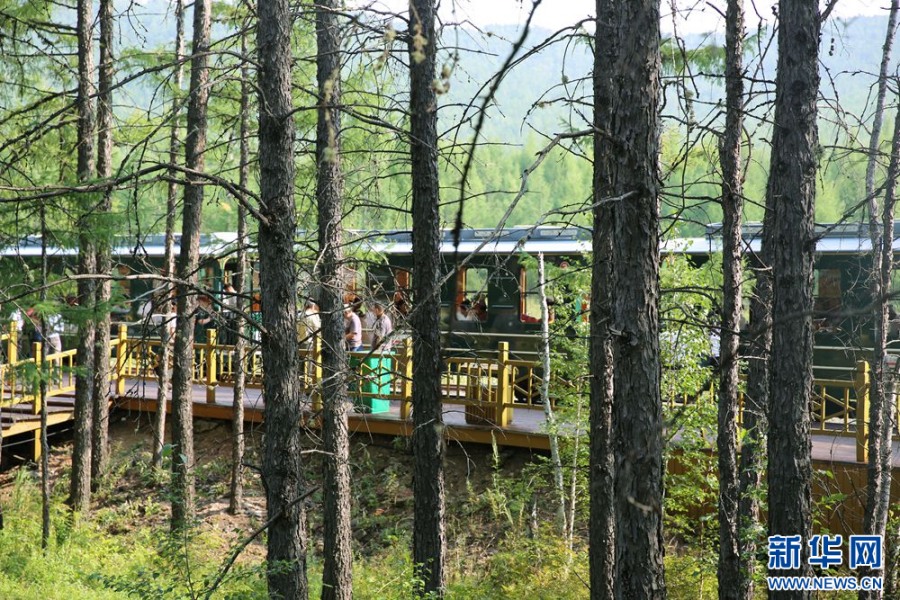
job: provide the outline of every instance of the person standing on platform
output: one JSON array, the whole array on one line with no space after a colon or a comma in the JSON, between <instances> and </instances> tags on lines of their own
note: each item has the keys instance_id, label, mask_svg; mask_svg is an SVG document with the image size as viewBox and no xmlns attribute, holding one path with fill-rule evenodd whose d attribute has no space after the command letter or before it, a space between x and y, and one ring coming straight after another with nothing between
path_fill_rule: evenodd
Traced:
<instances>
[{"instance_id":1,"label":"person standing on platform","mask_svg":"<svg viewBox=\"0 0 900 600\"><path fill-rule=\"evenodd\" d=\"M372 337L372 349L379 349L383 352L389 351L392 343L387 339L393 330L393 325L389 316L386 312L383 304L379 302L375 302L372 307L375 320L374 318Z\"/></svg>"},{"instance_id":2,"label":"person standing on platform","mask_svg":"<svg viewBox=\"0 0 900 600\"><path fill-rule=\"evenodd\" d=\"M232 284L227 283L222 290L222 317L224 328L224 335L221 343L228 345L232 345L236 344L238 333L238 327L239 319L236 311L237 303L237 293Z\"/></svg>"},{"instance_id":3,"label":"person standing on platform","mask_svg":"<svg viewBox=\"0 0 900 600\"><path fill-rule=\"evenodd\" d=\"M360 351L363 349L362 340L362 325L359 317L354 311L352 305L344 305L345 339L345 344L348 351Z\"/></svg>"}]
</instances>

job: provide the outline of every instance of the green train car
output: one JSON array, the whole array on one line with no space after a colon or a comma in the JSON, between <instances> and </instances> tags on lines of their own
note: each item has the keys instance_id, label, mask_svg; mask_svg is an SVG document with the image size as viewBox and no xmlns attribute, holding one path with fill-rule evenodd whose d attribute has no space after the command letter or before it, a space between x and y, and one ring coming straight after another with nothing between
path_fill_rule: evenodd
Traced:
<instances>
[{"instance_id":1,"label":"green train car","mask_svg":"<svg viewBox=\"0 0 900 600\"><path fill-rule=\"evenodd\" d=\"M814 297L813 320L815 334L814 371L817 377L827 379L846 379L851 376L858 360L871 361L874 338L873 301L870 284L872 257L868 225L860 223L816 224L816 245L814 271ZM699 264L721 252L721 224L707 225L705 237L680 240L674 243L679 246ZM749 266L758 263L762 228L760 224L748 224L743 229L744 251ZM900 278L895 276L891 291L895 296L894 304L900 304ZM893 245L895 254L900 252L900 226L896 226ZM888 347L900 351L900 344L893 335Z\"/></svg>"}]
</instances>

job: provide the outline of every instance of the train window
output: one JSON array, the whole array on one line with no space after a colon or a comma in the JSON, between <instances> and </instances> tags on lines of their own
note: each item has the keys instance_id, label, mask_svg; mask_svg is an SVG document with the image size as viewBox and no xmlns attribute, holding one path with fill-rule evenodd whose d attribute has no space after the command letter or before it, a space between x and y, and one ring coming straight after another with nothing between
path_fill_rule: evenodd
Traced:
<instances>
[{"instance_id":1,"label":"train window","mask_svg":"<svg viewBox=\"0 0 900 600\"><path fill-rule=\"evenodd\" d=\"M522 267L520 271L520 321L526 323L538 323L541 319L541 305L539 291L539 281L535 270Z\"/></svg>"},{"instance_id":2,"label":"train window","mask_svg":"<svg viewBox=\"0 0 900 600\"><path fill-rule=\"evenodd\" d=\"M814 283L815 312L818 318L823 319L827 322L832 321L838 317L841 310L841 271L838 269L818 269L815 272Z\"/></svg>"},{"instance_id":3,"label":"train window","mask_svg":"<svg viewBox=\"0 0 900 600\"><path fill-rule=\"evenodd\" d=\"M394 292L392 300L393 306L397 316L401 316L405 317L409 312L411 307L410 299L411 281L411 273L407 270L399 268L393 268L394 282Z\"/></svg>"},{"instance_id":4,"label":"train window","mask_svg":"<svg viewBox=\"0 0 900 600\"><path fill-rule=\"evenodd\" d=\"M541 303L539 287L539 278L536 268L523 268L520 271L519 289L520 291L520 321L524 323L539 323L541 320ZM555 319L551 308L549 316L551 322Z\"/></svg>"},{"instance_id":5,"label":"train window","mask_svg":"<svg viewBox=\"0 0 900 600\"><path fill-rule=\"evenodd\" d=\"M364 270L357 269L355 266L345 265L341 267L341 279L345 290L344 299L345 304L358 301L364 295L366 274Z\"/></svg>"},{"instance_id":6,"label":"train window","mask_svg":"<svg viewBox=\"0 0 900 600\"><path fill-rule=\"evenodd\" d=\"M466 268L459 271L457 275L456 311L456 321L473 321L482 322L487 320L488 314L488 296L487 292L488 272L487 268Z\"/></svg>"}]
</instances>

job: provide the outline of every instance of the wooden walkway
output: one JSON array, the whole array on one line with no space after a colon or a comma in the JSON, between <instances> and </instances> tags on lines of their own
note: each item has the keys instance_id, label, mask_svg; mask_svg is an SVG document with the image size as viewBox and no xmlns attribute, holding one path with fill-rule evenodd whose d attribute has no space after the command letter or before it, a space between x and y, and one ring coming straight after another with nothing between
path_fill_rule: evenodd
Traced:
<instances>
[{"instance_id":1,"label":"wooden walkway","mask_svg":"<svg viewBox=\"0 0 900 600\"><path fill-rule=\"evenodd\" d=\"M495 440L498 445L545 450L549 450L549 439L543 429L545 419L542 411L531 408L513 409L512 422L504 427L494 426L488 423L472 424L466 422L465 407L459 404L445 403L443 413L446 438L450 441L469 443L492 444ZM390 401L388 411L374 414L358 413L352 405L348 405L348 425L352 433L407 437L412 436L412 420L402 419L400 413L400 401ZM215 402L208 402L207 387L202 385L193 385L193 409L195 418L230 420L233 408L233 388L219 385L215 389ZM158 389L156 381L127 379L125 394L115 399L115 406L123 410L156 412ZM264 404L261 388L248 388L245 393L244 402L245 418L247 422L259 423L263 422ZM314 427L318 424L311 403L306 405L305 415L307 424ZM166 410L171 411L171 403Z\"/></svg>"},{"instance_id":2,"label":"wooden walkway","mask_svg":"<svg viewBox=\"0 0 900 600\"><path fill-rule=\"evenodd\" d=\"M443 412L446 439L451 442L487 444L545 450L549 450L549 438L545 429L545 417L543 411L532 408L514 408L511 422L503 427L486 424L466 423L464 406L453 403L445 403ZM405 437L412 435L412 421L400 418L400 401L391 401L388 412L373 414L364 414L349 406L349 427L353 433ZM857 459L856 439L842 432L812 434L812 458L818 468L826 468L830 465L861 466ZM233 388L219 385L215 390L215 402L207 402L207 386L193 385L193 409L195 418L230 421L233 407ZM157 382L150 380L127 379L125 394L115 399L115 406L123 410L149 412L156 412ZM259 423L263 422L264 402L261 388L247 388L244 399L245 418L247 422ZM900 441L895 440L893 456L894 468L900 469ZM317 427L312 408L308 403L305 414L309 426ZM166 408L171 412L171 405Z\"/></svg>"},{"instance_id":3,"label":"wooden walkway","mask_svg":"<svg viewBox=\"0 0 900 600\"><path fill-rule=\"evenodd\" d=\"M500 342L496 351L447 358L441 384L445 435L450 442L489 444L544 450L550 449L543 408L539 405L540 365L534 362L511 359L507 343ZM857 421L857 415L867 414L868 368L860 362L852 381L816 380L811 406L813 434L812 457L819 469L831 465L864 466L865 423ZM348 424L353 433L408 437L412 435L411 404L412 347L404 340L389 356L371 356L365 353L351 353L352 386L362 387L358 394L371 401L373 396L387 398L387 410L373 415L350 410ZM153 413L156 409L157 385L154 371L160 353L159 340L130 338L126 328L121 326L112 341L110 358L112 401L117 408ZM192 409L196 418L230 420L232 416L233 390L229 383L235 371L234 347L216 343L215 331L210 331L207 343L196 345ZM38 368L32 359L16 361L16 335L3 334L0 343L6 342L6 364L0 362L0 437L29 433L39 436L39 402L23 375L23 368ZM48 370L52 376L47 402L50 426L73 420L74 349L46 356ZM311 349L301 351L304 371L297 383L310 392L318 388L322 379L319 341ZM261 389L250 385L244 396L245 418L251 422L262 422L265 413ZM253 383L259 384L262 376L261 356L256 352L247 357L246 369ZM314 404L308 404L301 423L315 428L319 423ZM893 467L900 468L900 443L894 443ZM671 409L702 398L697 398L669 404ZM40 356L39 347L35 345L31 356Z\"/></svg>"}]
</instances>

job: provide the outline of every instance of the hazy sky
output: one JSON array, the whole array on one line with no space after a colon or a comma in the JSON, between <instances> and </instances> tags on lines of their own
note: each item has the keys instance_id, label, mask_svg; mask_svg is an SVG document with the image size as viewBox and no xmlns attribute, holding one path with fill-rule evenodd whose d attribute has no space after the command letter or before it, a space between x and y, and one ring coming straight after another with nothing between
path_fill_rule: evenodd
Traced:
<instances>
[{"instance_id":1,"label":"hazy sky","mask_svg":"<svg viewBox=\"0 0 900 600\"><path fill-rule=\"evenodd\" d=\"M513 25L523 23L532 5L530 0L441 0L441 14L444 20L456 22L468 20L480 27L492 25ZM720 6L724 12L724 0L662 0L663 30L670 31L677 26L679 33L696 33L722 28L722 18L709 4ZM594 13L595 0L543 0L535 15L533 23L544 28L557 29L573 23ZM844 17L863 15L887 14L888 0L839 0L833 16ZM768 19L772 17L772 6L777 4L777 0L745 0L748 25L754 24L759 18ZM408 5L407 0L376 0L380 5L395 10L404 10ZM672 4L676 5L674 17Z\"/></svg>"}]
</instances>

